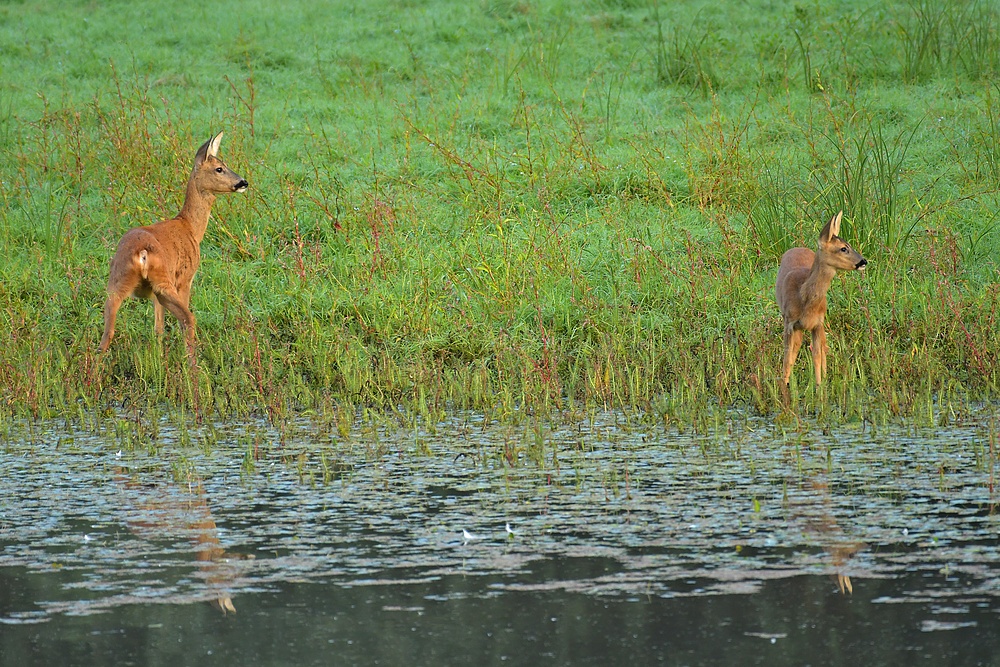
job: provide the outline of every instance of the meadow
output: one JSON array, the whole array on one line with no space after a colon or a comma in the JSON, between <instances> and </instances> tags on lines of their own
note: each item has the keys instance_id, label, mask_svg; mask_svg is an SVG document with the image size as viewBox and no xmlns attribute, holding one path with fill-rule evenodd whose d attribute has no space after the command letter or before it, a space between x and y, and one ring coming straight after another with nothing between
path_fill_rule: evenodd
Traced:
<instances>
[{"instance_id":1,"label":"meadow","mask_svg":"<svg viewBox=\"0 0 1000 667\"><path fill-rule=\"evenodd\" d=\"M0 421L56 419L90 422L111 410L175 410L217 420L261 415L279 424L303 415L335 422L364 408L435 418L452 408L479 410L491 418L583 407L618 407L697 427L718 407L780 415L781 320L772 293L779 256L791 245L815 246L819 228L837 209L845 212L841 235L870 260L866 274L839 276L829 293L829 381L817 389L804 351L792 376L792 410L859 420L914 414L950 418L972 402L996 400L997 388L1000 231L1000 10L991 2L758 1L735 3L630 0L287 2L63 3L41 0L0 5ZM158 341L150 303L131 300L120 310L117 337L106 355L97 354L109 259L126 229L177 214L196 147L222 130L221 158L251 183L249 193L221 198L213 210L191 303L198 320L198 368L190 369L175 320Z\"/></svg>"}]
</instances>

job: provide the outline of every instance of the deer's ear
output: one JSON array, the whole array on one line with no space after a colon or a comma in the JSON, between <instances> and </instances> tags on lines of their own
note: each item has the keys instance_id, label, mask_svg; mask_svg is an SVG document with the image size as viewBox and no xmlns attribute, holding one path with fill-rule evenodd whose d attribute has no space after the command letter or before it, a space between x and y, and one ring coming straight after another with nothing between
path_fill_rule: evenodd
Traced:
<instances>
[{"instance_id":1,"label":"deer's ear","mask_svg":"<svg viewBox=\"0 0 1000 667\"><path fill-rule=\"evenodd\" d=\"M218 152L221 142L223 135L222 131L216 135L212 137L209 141L207 145L207 155L211 157L217 157Z\"/></svg>"},{"instance_id":2,"label":"deer's ear","mask_svg":"<svg viewBox=\"0 0 1000 667\"><path fill-rule=\"evenodd\" d=\"M839 233L842 216L842 211L839 211L836 215L832 217L828 223L823 228L820 233L820 243L828 243L833 237L838 235Z\"/></svg>"},{"instance_id":3,"label":"deer's ear","mask_svg":"<svg viewBox=\"0 0 1000 667\"><path fill-rule=\"evenodd\" d=\"M215 157L217 154L223 133L220 133L214 136L204 143L198 150L195 157L195 166L202 164L209 156Z\"/></svg>"}]
</instances>

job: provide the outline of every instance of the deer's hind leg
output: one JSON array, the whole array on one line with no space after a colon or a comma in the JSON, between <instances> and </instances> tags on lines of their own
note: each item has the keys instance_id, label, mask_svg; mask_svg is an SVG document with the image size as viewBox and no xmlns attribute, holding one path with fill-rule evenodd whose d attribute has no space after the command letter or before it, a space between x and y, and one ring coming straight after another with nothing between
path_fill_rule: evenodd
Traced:
<instances>
[{"instance_id":1,"label":"deer's hind leg","mask_svg":"<svg viewBox=\"0 0 1000 667\"><path fill-rule=\"evenodd\" d=\"M106 352L115 333L115 325L117 313L124 300L134 292L139 285L139 281L134 278L130 279L126 278L117 283L111 282L108 287L108 297L104 306L104 329L99 348L99 352Z\"/></svg>"},{"instance_id":2,"label":"deer's hind leg","mask_svg":"<svg viewBox=\"0 0 1000 667\"><path fill-rule=\"evenodd\" d=\"M153 303L154 311L154 333L157 335L163 335L165 328L165 309L162 303L155 295L151 295L151 299Z\"/></svg>"},{"instance_id":3,"label":"deer's hind leg","mask_svg":"<svg viewBox=\"0 0 1000 667\"><path fill-rule=\"evenodd\" d=\"M116 293L110 293L106 301L104 307L104 331L99 346L99 352L106 352L114 335L116 316L124 297L122 297Z\"/></svg>"},{"instance_id":4,"label":"deer's hind leg","mask_svg":"<svg viewBox=\"0 0 1000 667\"><path fill-rule=\"evenodd\" d=\"M195 336L195 317L183 302L173 285L165 284L153 285L153 294L158 304L177 318L184 330L189 354L193 364L194 360Z\"/></svg>"},{"instance_id":5,"label":"deer's hind leg","mask_svg":"<svg viewBox=\"0 0 1000 667\"><path fill-rule=\"evenodd\" d=\"M183 302L175 289L171 286L165 288L160 288L154 287L154 296L159 307L168 311L178 319L181 325L185 330L185 334L189 337L194 337L195 317Z\"/></svg>"}]
</instances>

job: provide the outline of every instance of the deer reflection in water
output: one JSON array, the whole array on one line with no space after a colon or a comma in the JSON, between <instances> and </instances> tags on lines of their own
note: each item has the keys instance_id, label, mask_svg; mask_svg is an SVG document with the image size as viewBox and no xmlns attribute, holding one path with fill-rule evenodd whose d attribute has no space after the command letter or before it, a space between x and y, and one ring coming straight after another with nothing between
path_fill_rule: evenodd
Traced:
<instances>
[{"instance_id":1,"label":"deer reflection in water","mask_svg":"<svg viewBox=\"0 0 1000 667\"><path fill-rule=\"evenodd\" d=\"M803 527L805 532L815 537L827 554L833 567L838 588L841 594L853 594L853 586L850 576L843 571L854 556L866 547L864 543L856 540L846 533L833 512L829 482L825 479L818 476L809 478L800 487L801 493L796 493L789 503L793 518Z\"/></svg>"},{"instance_id":2,"label":"deer reflection in water","mask_svg":"<svg viewBox=\"0 0 1000 667\"><path fill-rule=\"evenodd\" d=\"M207 600L213 607L224 614L237 612L227 589L243 569L236 563L254 556L226 552L221 545L218 528L208 503L208 498L200 479L195 478L184 484L159 481L150 483L139 481L137 476L129 477L121 470L116 478L127 494L130 514L126 521L129 531L139 537L150 540L183 537L190 541L210 593Z\"/></svg>"}]
</instances>

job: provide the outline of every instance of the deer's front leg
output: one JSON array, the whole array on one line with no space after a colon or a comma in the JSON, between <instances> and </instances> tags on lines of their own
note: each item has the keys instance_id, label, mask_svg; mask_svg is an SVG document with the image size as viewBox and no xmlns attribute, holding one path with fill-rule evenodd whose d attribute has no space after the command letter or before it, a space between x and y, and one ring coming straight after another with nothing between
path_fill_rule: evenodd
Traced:
<instances>
[{"instance_id":1,"label":"deer's front leg","mask_svg":"<svg viewBox=\"0 0 1000 667\"><path fill-rule=\"evenodd\" d=\"M826 358L828 348L826 342L826 334L822 323L812 330L812 355L815 377L817 385L821 384L822 380L826 373Z\"/></svg>"}]
</instances>

